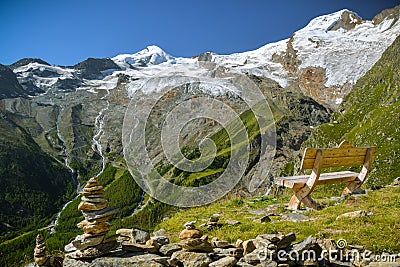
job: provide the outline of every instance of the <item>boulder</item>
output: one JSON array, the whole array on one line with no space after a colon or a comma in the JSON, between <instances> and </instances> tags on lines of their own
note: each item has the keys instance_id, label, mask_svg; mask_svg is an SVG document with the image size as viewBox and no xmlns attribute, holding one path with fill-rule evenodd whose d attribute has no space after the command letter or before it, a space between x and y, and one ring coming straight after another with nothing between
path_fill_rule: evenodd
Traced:
<instances>
[{"instance_id":1,"label":"boulder","mask_svg":"<svg viewBox=\"0 0 400 267\"><path fill-rule=\"evenodd\" d=\"M243 249L241 248L214 248L213 251L216 254L223 257L230 256L234 257L238 259L242 258L243 256Z\"/></svg>"},{"instance_id":2,"label":"boulder","mask_svg":"<svg viewBox=\"0 0 400 267\"><path fill-rule=\"evenodd\" d=\"M177 266L192 267L207 267L212 261L210 257L205 253L192 252L184 251L178 251L174 253L173 253L171 257L171 261L177 263Z\"/></svg>"},{"instance_id":3,"label":"boulder","mask_svg":"<svg viewBox=\"0 0 400 267\"><path fill-rule=\"evenodd\" d=\"M288 213L290 214L285 214L282 216L282 220L284 220L292 222L301 222L310 220L311 219L307 216L302 214L296 213Z\"/></svg>"},{"instance_id":4,"label":"boulder","mask_svg":"<svg viewBox=\"0 0 400 267\"><path fill-rule=\"evenodd\" d=\"M123 237L127 237L129 238L131 243L136 243L145 244L149 239L150 241L150 237L149 233L146 232L138 229L118 229L116 232L116 234Z\"/></svg>"},{"instance_id":5,"label":"boulder","mask_svg":"<svg viewBox=\"0 0 400 267\"><path fill-rule=\"evenodd\" d=\"M213 250L212 246L211 245L206 239L202 238L188 238L183 240L178 244L187 251L204 252L212 252Z\"/></svg>"},{"instance_id":6,"label":"boulder","mask_svg":"<svg viewBox=\"0 0 400 267\"><path fill-rule=\"evenodd\" d=\"M179 244L173 243L171 244L167 244L160 247L159 251L162 255L167 256L171 256L174 252L182 250L182 248Z\"/></svg>"},{"instance_id":7,"label":"boulder","mask_svg":"<svg viewBox=\"0 0 400 267\"><path fill-rule=\"evenodd\" d=\"M179 235L180 240L181 239L194 238L201 238L203 236L203 232L201 230L193 229L183 229Z\"/></svg>"},{"instance_id":8,"label":"boulder","mask_svg":"<svg viewBox=\"0 0 400 267\"><path fill-rule=\"evenodd\" d=\"M165 236L155 236L150 238L159 244L158 245L162 246L163 245L169 244L170 242L169 238Z\"/></svg>"},{"instance_id":9,"label":"boulder","mask_svg":"<svg viewBox=\"0 0 400 267\"><path fill-rule=\"evenodd\" d=\"M209 267L232 267L237 263L237 259L235 257L227 256L229 257L224 257L216 261L209 264Z\"/></svg>"},{"instance_id":10,"label":"boulder","mask_svg":"<svg viewBox=\"0 0 400 267\"><path fill-rule=\"evenodd\" d=\"M71 243L73 246L79 250L83 250L89 247L98 245L103 241L104 237L103 235L99 236L89 237L91 238L86 238L85 235L78 235Z\"/></svg>"}]
</instances>

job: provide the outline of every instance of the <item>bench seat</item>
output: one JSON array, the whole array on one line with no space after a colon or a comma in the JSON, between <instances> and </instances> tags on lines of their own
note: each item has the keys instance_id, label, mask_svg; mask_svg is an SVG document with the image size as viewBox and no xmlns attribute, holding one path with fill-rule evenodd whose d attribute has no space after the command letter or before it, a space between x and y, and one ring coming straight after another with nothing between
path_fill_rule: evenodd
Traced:
<instances>
[{"instance_id":1,"label":"bench seat","mask_svg":"<svg viewBox=\"0 0 400 267\"><path fill-rule=\"evenodd\" d=\"M347 182L355 180L360 173L349 171L343 171L339 172L325 173L321 174L318 181L316 181L316 185L328 184L332 184L340 182ZM309 175L297 175L299 176L280 177L275 179L275 183L280 186L283 186L289 188L300 188L304 186L309 178Z\"/></svg>"}]
</instances>

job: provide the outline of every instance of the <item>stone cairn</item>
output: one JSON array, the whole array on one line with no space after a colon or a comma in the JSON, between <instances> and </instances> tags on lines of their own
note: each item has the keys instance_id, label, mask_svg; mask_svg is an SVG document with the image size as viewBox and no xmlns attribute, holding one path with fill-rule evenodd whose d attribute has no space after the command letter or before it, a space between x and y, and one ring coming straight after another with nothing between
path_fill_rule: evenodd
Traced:
<instances>
[{"instance_id":1,"label":"stone cairn","mask_svg":"<svg viewBox=\"0 0 400 267\"><path fill-rule=\"evenodd\" d=\"M62 265L63 259L60 257L54 257L46 254L46 246L45 241L42 235L38 234L36 238L36 246L34 250L34 260L37 266L57 267L61 267Z\"/></svg>"},{"instance_id":2,"label":"stone cairn","mask_svg":"<svg viewBox=\"0 0 400 267\"><path fill-rule=\"evenodd\" d=\"M115 239L106 241L105 236L111 228L109 221L112 216L116 213L117 209L108 208L108 201L104 197L104 193L103 186L99 185L96 178L91 178L87 183L80 194L82 197L78 208L86 219L76 225L84 231L84 235L79 235L69 244L65 247L66 257L78 259L83 258L93 258L98 257L115 249L118 245Z\"/></svg>"}]
</instances>

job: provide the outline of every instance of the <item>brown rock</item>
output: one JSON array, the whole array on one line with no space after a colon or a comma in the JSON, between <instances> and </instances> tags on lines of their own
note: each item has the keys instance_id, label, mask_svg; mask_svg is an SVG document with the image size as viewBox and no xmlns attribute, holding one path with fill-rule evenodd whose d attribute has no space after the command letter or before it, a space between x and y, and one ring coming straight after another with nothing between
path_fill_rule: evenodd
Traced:
<instances>
[{"instance_id":1,"label":"brown rock","mask_svg":"<svg viewBox=\"0 0 400 267\"><path fill-rule=\"evenodd\" d=\"M92 234L99 234L106 233L111 229L111 225L107 222L101 222L103 223L95 224L90 224L82 227L82 229L85 233Z\"/></svg>"},{"instance_id":2,"label":"brown rock","mask_svg":"<svg viewBox=\"0 0 400 267\"><path fill-rule=\"evenodd\" d=\"M105 198L99 197L83 196L81 197L81 201L86 202L87 200L87 202L104 203L108 203L108 202Z\"/></svg>"},{"instance_id":3,"label":"brown rock","mask_svg":"<svg viewBox=\"0 0 400 267\"><path fill-rule=\"evenodd\" d=\"M204 235L203 234L201 230L193 229L183 229L179 235L180 240L181 239L194 238L200 238Z\"/></svg>"},{"instance_id":4,"label":"brown rock","mask_svg":"<svg viewBox=\"0 0 400 267\"><path fill-rule=\"evenodd\" d=\"M231 225L236 225L240 224L240 222L236 220L227 219L226 222L226 224Z\"/></svg>"},{"instance_id":5,"label":"brown rock","mask_svg":"<svg viewBox=\"0 0 400 267\"><path fill-rule=\"evenodd\" d=\"M179 244L181 247L188 251L205 252L212 252L213 250L212 246L211 245L206 239L198 238L186 238L188 239L183 239Z\"/></svg>"},{"instance_id":6,"label":"brown rock","mask_svg":"<svg viewBox=\"0 0 400 267\"><path fill-rule=\"evenodd\" d=\"M84 201L86 202L80 202L80 204L78 206L78 210L83 211L98 211L104 209L108 206L108 202L101 203L97 202L88 202Z\"/></svg>"},{"instance_id":7,"label":"brown rock","mask_svg":"<svg viewBox=\"0 0 400 267\"><path fill-rule=\"evenodd\" d=\"M243 242L242 246L244 251L244 255L248 254L252 252L256 249L256 247L254 243L255 240L251 239L249 240L247 240Z\"/></svg>"},{"instance_id":8,"label":"brown rock","mask_svg":"<svg viewBox=\"0 0 400 267\"><path fill-rule=\"evenodd\" d=\"M101 256L117 248L119 244L115 241L110 241L112 242L106 242L98 244L99 245L89 247L83 250L79 250L75 251L65 254L66 257L76 259L85 259L96 258Z\"/></svg>"},{"instance_id":9,"label":"brown rock","mask_svg":"<svg viewBox=\"0 0 400 267\"><path fill-rule=\"evenodd\" d=\"M367 214L365 210L357 210L359 211L355 211L346 213L340 215L335 219L338 220L344 218L354 218L366 216Z\"/></svg>"},{"instance_id":10,"label":"brown rock","mask_svg":"<svg viewBox=\"0 0 400 267\"><path fill-rule=\"evenodd\" d=\"M86 235L79 235L71 242L73 246L80 250L83 250L93 246L99 245L103 240L104 239L104 235L99 236L95 236L84 234Z\"/></svg>"},{"instance_id":11,"label":"brown rock","mask_svg":"<svg viewBox=\"0 0 400 267\"><path fill-rule=\"evenodd\" d=\"M233 267L237 262L236 258L235 257L227 256L229 257L225 257L218 260L209 264L209 267Z\"/></svg>"}]
</instances>

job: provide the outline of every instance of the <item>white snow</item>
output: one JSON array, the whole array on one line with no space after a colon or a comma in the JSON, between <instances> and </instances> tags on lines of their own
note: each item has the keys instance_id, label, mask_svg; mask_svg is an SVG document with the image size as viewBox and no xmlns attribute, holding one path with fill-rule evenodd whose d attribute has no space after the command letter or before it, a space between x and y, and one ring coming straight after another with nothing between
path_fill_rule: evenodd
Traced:
<instances>
[{"instance_id":1,"label":"white snow","mask_svg":"<svg viewBox=\"0 0 400 267\"><path fill-rule=\"evenodd\" d=\"M389 45L393 42L400 32L400 22L398 21L390 28L394 20L384 20L380 25L375 25L370 21L366 21L361 24L355 26L355 28L347 31L342 29L334 31L328 30L340 19L343 12L349 10L342 10L332 14L319 17L314 19L304 28L294 34L293 48L298 51L297 53L298 57L301 62L300 68L305 68L310 66L326 68L327 80L325 86L329 87L337 85L343 85L348 82L353 84L369 70L376 62ZM316 46L309 40L318 41L319 47Z\"/></svg>"},{"instance_id":2,"label":"white snow","mask_svg":"<svg viewBox=\"0 0 400 267\"><path fill-rule=\"evenodd\" d=\"M310 21L308 25L294 33L292 45L297 52L297 57L301 62L299 69L309 67L318 67L326 69L327 80L325 84L326 87L341 86L347 83L353 84L371 68L400 33L400 20L387 19L375 26L372 21L360 21L357 14L345 9L334 13L321 16ZM152 45L134 54L122 54L111 58L122 70L108 70L103 72L104 80L84 80L79 90L87 90L94 93L101 89L110 90L116 86L119 74L129 75L132 79L127 86L128 94L132 95L138 88L150 94L152 89L143 88L148 79L159 76L178 75L187 75L195 77L204 77L209 70L197 62L197 58L191 58L175 57L170 55L157 46ZM214 70L221 66L227 73L248 73L269 78L277 82L283 87L289 86L295 77L284 69L281 63L274 59L274 55L279 56L286 52L289 39L267 44L255 50L227 55L212 54L212 62L216 64ZM49 66L37 63L31 63L13 70L21 77L27 77L32 74L37 86L45 90L55 83L59 79L74 78L77 74L76 69L53 66ZM333 26L337 24L345 11L349 12L350 23L358 23L354 29L348 30L343 29L331 30ZM34 69L52 71L60 77L40 77L32 73ZM341 101L342 94L338 91L337 104Z\"/></svg>"}]
</instances>

